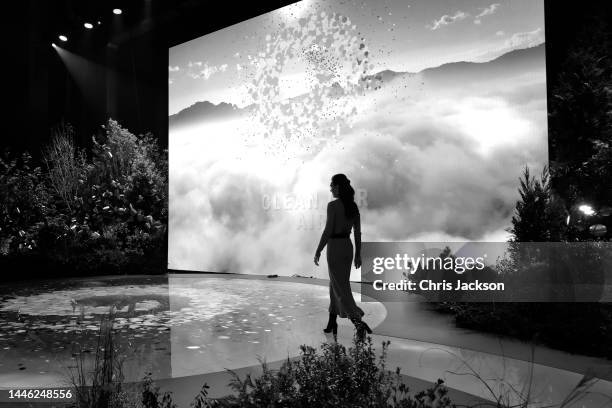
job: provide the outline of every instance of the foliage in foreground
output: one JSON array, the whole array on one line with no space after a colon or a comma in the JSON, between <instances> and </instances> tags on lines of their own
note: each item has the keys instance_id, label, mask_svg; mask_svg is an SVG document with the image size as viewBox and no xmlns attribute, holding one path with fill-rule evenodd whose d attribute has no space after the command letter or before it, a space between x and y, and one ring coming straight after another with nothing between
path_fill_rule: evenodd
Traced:
<instances>
[{"instance_id":1,"label":"foliage in foreground","mask_svg":"<svg viewBox=\"0 0 612 408\"><path fill-rule=\"evenodd\" d=\"M265 362L261 363L262 373L255 378L248 374L242 379L235 371L227 370L233 375L229 385L233 393L220 398L209 398L209 386L205 383L190 406L194 408L260 408L277 407L306 408L315 407L448 408L458 406L448 397L448 390L441 379L425 390L412 394L403 380L398 367L394 372L387 370L386 361L389 341L383 342L380 357L376 356L370 337L361 342L354 337L352 346L348 348L336 342L323 343L319 349L302 344L300 356L285 361L278 370L272 370ZM98 334L98 348L91 366L79 352L76 366L69 372L76 399L66 408L178 408L170 391L162 392L154 381L151 373L146 373L142 382L129 384L124 382L123 369L124 360L120 358L121 352L115 341L113 328L114 308L102 322ZM511 375L510 382L503 377L485 378L467 361L453 351L446 351L455 359L461 362L462 372L446 371L451 374L471 377L483 385L483 389L488 391L491 402L487 405L497 408L524 408L534 404L531 391L531 377L518 389L514 383L515 377ZM584 397L599 380L591 375L585 375L557 407L563 408Z\"/></svg>"},{"instance_id":2,"label":"foliage in foreground","mask_svg":"<svg viewBox=\"0 0 612 408\"><path fill-rule=\"evenodd\" d=\"M300 356L295 360L287 359L278 370L272 370L265 362L261 362L262 374L254 379L248 373L243 380L234 372L229 370L233 377L230 384L233 394L217 399L208 398L208 385L204 384L200 392L191 404L192 408L251 408L286 407L297 408L328 407L433 408L455 407L447 395L448 391L441 379L429 388L412 395L407 385L403 383L399 368L394 372L388 371L385 364L387 351L390 341L383 342L381 356L377 358L369 336L365 342L354 340L353 345L349 348L335 342L323 343L319 350L302 344ZM142 402L144 408L174 408L171 396L168 392L161 394L148 375L143 383Z\"/></svg>"},{"instance_id":3,"label":"foliage in foreground","mask_svg":"<svg viewBox=\"0 0 612 408\"><path fill-rule=\"evenodd\" d=\"M235 372L229 370L233 377L229 384L234 394L214 399L208 397L208 385L204 384L200 392L190 405L195 408L228 408L249 407L253 408L284 407L298 408L323 407L442 408L454 406L447 395L448 391L441 380L425 390L412 395L402 380L399 367L395 372L387 371L386 356L389 342L383 342L381 355L377 358L369 336L365 342L355 340L350 348L334 342L321 344L320 350L302 344L299 358L286 360L279 370L272 370L265 362L261 362L262 374L255 378L248 375L242 380ZM139 390L129 387L123 382L122 369L123 362L117 358L119 354L113 341L112 316L100 326L98 352L95 356L92 371L87 371L81 358L71 376L77 400L69 408L177 408L170 392L161 393L149 373L144 378Z\"/></svg>"},{"instance_id":4,"label":"foliage in foreground","mask_svg":"<svg viewBox=\"0 0 612 408\"><path fill-rule=\"evenodd\" d=\"M74 403L67 408L105 408L109 407L128 408L141 408L132 403L134 392L130 393L124 384L123 367L123 361L120 357L120 351L115 341L113 329L114 309L101 322L97 337L98 342L91 368L81 349L77 350L76 365L70 368L68 375L70 384L74 392Z\"/></svg>"},{"instance_id":5,"label":"foliage in foreground","mask_svg":"<svg viewBox=\"0 0 612 408\"><path fill-rule=\"evenodd\" d=\"M402 381L399 368L394 372L388 371L385 365L388 341L383 343L381 355L377 360L370 337L365 342L355 341L348 350L341 344L334 342L322 344L320 350L302 344L300 357L293 361L288 359L277 372L270 369L262 362L263 374L255 379L248 375L242 380L236 373L232 373L234 378L230 384L235 394L207 404L201 404L195 407L297 407L405 407L438 408L454 406L447 395L448 391L441 380L426 390L411 395L408 388Z\"/></svg>"}]
</instances>

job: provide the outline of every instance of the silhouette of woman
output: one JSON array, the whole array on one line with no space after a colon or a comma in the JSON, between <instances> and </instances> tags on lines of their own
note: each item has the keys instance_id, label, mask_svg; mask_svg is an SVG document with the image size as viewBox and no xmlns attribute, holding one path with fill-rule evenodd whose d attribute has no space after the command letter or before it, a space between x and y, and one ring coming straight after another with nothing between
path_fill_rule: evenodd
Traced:
<instances>
[{"instance_id":1,"label":"silhouette of woman","mask_svg":"<svg viewBox=\"0 0 612 408\"><path fill-rule=\"evenodd\" d=\"M330 296L329 321L323 332L337 334L337 316L349 318L353 323L357 331L357 339L364 340L366 332L372 333L371 328L361 319L365 312L357 306L353 297L349 281L353 256L353 247L350 237L351 228L354 230L355 250L355 268L361 268L361 235L359 210L354 200L355 191L350 184L350 180L343 174L336 174L331 179L330 190L335 200L328 203L326 224L314 257L314 263L318 266L322 249L327 245L327 258L330 284L329 289Z\"/></svg>"}]
</instances>

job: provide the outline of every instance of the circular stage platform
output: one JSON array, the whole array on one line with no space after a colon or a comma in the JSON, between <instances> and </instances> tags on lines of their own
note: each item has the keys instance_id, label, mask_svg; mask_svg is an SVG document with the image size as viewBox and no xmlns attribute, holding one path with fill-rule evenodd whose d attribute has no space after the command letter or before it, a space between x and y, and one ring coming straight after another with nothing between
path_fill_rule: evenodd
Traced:
<instances>
[{"instance_id":1,"label":"circular stage platform","mask_svg":"<svg viewBox=\"0 0 612 408\"><path fill-rule=\"evenodd\" d=\"M114 306L114 338L122 353L126 381L138 381L149 371L155 379L173 378L238 368L258 364L258 358L274 361L299 355L299 345L317 343L324 339L321 330L326 323L329 301L328 288L324 286L270 279L239 279L222 275L180 276L172 275L168 277L137 277L79 280L69 284L46 282L37 287L30 284L3 291L0 306L0 384L5 387L59 385L81 356L93 356L96 351L101 321ZM374 301L359 303L366 314L364 318L374 327L384 320L386 313L384 305ZM341 330L352 333L352 323L340 318ZM356 300L361 298L360 293L354 293Z\"/></svg>"},{"instance_id":2,"label":"circular stage platform","mask_svg":"<svg viewBox=\"0 0 612 408\"><path fill-rule=\"evenodd\" d=\"M0 388L68 386L70 370L81 360L90 365L96 352L101 321L112 307L115 311L114 338L124 360L123 371L126 381L139 381L148 372L163 389L173 391L179 406L188 406L205 381L211 386L211 396L226 395L230 376L225 369L231 369L242 375L258 373L260 359L277 368L285 358L299 356L301 344L317 347L334 338L321 332L328 315L328 282L324 280L286 277L271 278L249 275L195 274L172 274L167 276L130 276L43 282L0 286ZM589 384L588 394L575 402L582 407L599 407L612 393L612 372L609 361L566 353L517 341L457 328L449 317L431 311L417 301L382 303L360 296L358 284L353 284L354 296L365 313L364 318L374 330L372 338L376 349L383 341L391 340L387 358L387 367L399 367L413 390L423 389L440 378L444 379L457 401L466 404L495 400L489 389L507 392L512 402L521 402L516 390L531 390L532 407L559 404L579 384ZM346 319L339 319L338 341L347 346L352 343L353 325Z\"/></svg>"}]
</instances>

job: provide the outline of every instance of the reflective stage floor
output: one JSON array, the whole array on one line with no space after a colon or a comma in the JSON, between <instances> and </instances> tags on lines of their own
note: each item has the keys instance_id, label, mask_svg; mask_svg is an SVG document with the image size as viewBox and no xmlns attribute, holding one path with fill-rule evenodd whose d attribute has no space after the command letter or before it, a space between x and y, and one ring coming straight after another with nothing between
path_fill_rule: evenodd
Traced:
<instances>
[{"instance_id":1,"label":"reflective stage floor","mask_svg":"<svg viewBox=\"0 0 612 408\"><path fill-rule=\"evenodd\" d=\"M0 388L67 386L71 369L80 360L91 361L96 351L101 318L107 314L112 305L115 309L115 338L124 359L124 374L127 381L139 381L148 371L164 387L187 396L196 395L204 380L214 383L212 376L225 380L224 369L255 370L260 358L273 363L298 355L301 343L316 346L332 339L321 332L327 318L328 290L326 281L302 278L266 278L242 275L178 274L158 277L112 277L42 282L34 287L30 284L0 286ZM609 361L567 354L458 329L446 318L421 307L419 303L385 304L370 301L358 303L366 313L364 318L374 329L373 340L378 349L383 340L392 340L387 361L390 368L401 367L402 373L417 381L432 383L440 377L453 389L489 400L496 395L506 395L519 402L521 390L529 390L533 406L559 404L581 380L588 379L589 393L569 407L605 407L605 394L612 396L612 374ZM346 319L340 319L338 341L350 346L353 333L352 324ZM220 395L228 390L221 388L211 390L213 395Z\"/></svg>"}]
</instances>

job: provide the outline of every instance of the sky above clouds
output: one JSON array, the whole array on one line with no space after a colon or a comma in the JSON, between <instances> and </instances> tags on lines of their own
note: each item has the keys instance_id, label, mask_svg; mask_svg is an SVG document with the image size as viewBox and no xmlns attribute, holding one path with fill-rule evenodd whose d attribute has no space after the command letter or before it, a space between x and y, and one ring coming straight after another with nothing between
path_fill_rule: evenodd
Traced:
<instances>
[{"instance_id":1,"label":"sky above clouds","mask_svg":"<svg viewBox=\"0 0 612 408\"><path fill-rule=\"evenodd\" d=\"M305 0L179 45L169 49L169 91L170 97L169 114L174 114L198 101L225 102L243 106L251 102L244 91L244 84L257 63L260 53L265 52L267 45L281 29L282 24L291 24L313 13L337 13L350 19L356 35L363 39L370 51L369 57L373 73L385 69L414 72L446 63L460 61L487 61L513 49L529 47L544 42L544 18L543 1L523 0L496 0L492 1L472 0L449 1L435 0L404 1L400 0L339 1L319 0ZM295 86L295 94L305 91L303 68L299 63L287 61L280 79L288 86Z\"/></svg>"}]
</instances>

